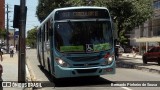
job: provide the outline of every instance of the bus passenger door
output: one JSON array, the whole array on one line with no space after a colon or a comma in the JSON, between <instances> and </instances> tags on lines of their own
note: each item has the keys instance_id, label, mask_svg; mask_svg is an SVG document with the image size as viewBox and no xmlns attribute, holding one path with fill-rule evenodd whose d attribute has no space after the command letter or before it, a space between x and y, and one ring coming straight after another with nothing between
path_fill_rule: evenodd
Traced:
<instances>
[{"instance_id":1,"label":"bus passenger door","mask_svg":"<svg viewBox=\"0 0 160 90\"><path fill-rule=\"evenodd\" d=\"M41 50L41 29L39 29L37 35L37 57L40 64L41 65L42 65L41 58L41 54L40 56Z\"/></svg>"},{"instance_id":2,"label":"bus passenger door","mask_svg":"<svg viewBox=\"0 0 160 90\"><path fill-rule=\"evenodd\" d=\"M38 42L39 46L38 44L39 48L38 46L39 52L39 57L40 65L43 66L43 64L42 60L43 62L42 58L43 60L42 55L42 28L40 28L39 35L39 44Z\"/></svg>"},{"instance_id":3,"label":"bus passenger door","mask_svg":"<svg viewBox=\"0 0 160 90\"><path fill-rule=\"evenodd\" d=\"M48 34L48 23L44 25L44 44L43 42L44 46L44 56L45 66L47 67L45 67L48 71L49 69L49 51L48 53L49 47Z\"/></svg>"},{"instance_id":4,"label":"bus passenger door","mask_svg":"<svg viewBox=\"0 0 160 90\"><path fill-rule=\"evenodd\" d=\"M42 35L41 40L41 44L40 42L41 48L41 62L43 67L45 67L44 54L44 31L43 27L45 26L42 26L41 31L41 37Z\"/></svg>"},{"instance_id":5,"label":"bus passenger door","mask_svg":"<svg viewBox=\"0 0 160 90\"><path fill-rule=\"evenodd\" d=\"M50 55L50 64L51 74L54 74L54 70L55 72L54 67L54 44L53 46L54 42L54 36L53 31L54 33L53 28L53 19L51 19L49 26L49 32L48 30L49 34L48 33L49 37L48 40L49 38L49 51L48 51Z\"/></svg>"}]
</instances>

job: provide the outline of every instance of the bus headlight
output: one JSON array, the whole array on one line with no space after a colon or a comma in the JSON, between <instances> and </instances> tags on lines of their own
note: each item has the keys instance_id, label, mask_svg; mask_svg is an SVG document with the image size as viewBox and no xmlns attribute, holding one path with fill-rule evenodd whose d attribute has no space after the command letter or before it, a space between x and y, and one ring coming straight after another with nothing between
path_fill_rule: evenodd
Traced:
<instances>
[{"instance_id":1,"label":"bus headlight","mask_svg":"<svg viewBox=\"0 0 160 90\"><path fill-rule=\"evenodd\" d=\"M111 55L107 55L107 56L103 58L105 59L104 63L101 64L103 65L107 65L111 64L114 60L114 55L110 56Z\"/></svg>"},{"instance_id":2,"label":"bus headlight","mask_svg":"<svg viewBox=\"0 0 160 90\"><path fill-rule=\"evenodd\" d=\"M63 67L69 67L69 64L63 60L59 58L54 59L56 60L57 64Z\"/></svg>"},{"instance_id":3,"label":"bus headlight","mask_svg":"<svg viewBox=\"0 0 160 90\"><path fill-rule=\"evenodd\" d=\"M108 64L111 64L113 62L114 58L114 56L110 56L107 61L108 61Z\"/></svg>"}]
</instances>

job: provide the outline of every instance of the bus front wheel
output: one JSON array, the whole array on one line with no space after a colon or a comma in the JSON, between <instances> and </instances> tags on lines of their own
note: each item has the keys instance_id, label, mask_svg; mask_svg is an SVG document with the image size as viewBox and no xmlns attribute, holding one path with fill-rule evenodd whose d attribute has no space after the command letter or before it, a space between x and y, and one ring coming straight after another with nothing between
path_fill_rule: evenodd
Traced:
<instances>
[{"instance_id":1,"label":"bus front wheel","mask_svg":"<svg viewBox=\"0 0 160 90\"><path fill-rule=\"evenodd\" d=\"M48 70L49 74L51 74L50 63L48 58Z\"/></svg>"}]
</instances>

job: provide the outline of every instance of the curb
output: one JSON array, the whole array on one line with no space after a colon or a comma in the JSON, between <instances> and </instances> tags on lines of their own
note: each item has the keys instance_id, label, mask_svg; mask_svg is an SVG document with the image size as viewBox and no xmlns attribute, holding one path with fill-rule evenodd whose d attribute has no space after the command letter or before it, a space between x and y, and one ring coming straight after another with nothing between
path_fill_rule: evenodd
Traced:
<instances>
[{"instance_id":1,"label":"curb","mask_svg":"<svg viewBox=\"0 0 160 90\"><path fill-rule=\"evenodd\" d=\"M29 72L29 69L27 65L25 65L26 67L26 79L27 81L31 81L31 76Z\"/></svg>"},{"instance_id":2,"label":"curb","mask_svg":"<svg viewBox=\"0 0 160 90\"><path fill-rule=\"evenodd\" d=\"M30 64L27 60L26 64L28 68L28 72L30 77L30 82L34 82L33 83L37 81L37 80L36 76L34 72L31 68ZM30 90L44 90L42 86L42 88L38 87L39 88L35 87L31 87L33 88L30 88ZM27 57L26 60L28 59Z\"/></svg>"},{"instance_id":3,"label":"curb","mask_svg":"<svg viewBox=\"0 0 160 90\"><path fill-rule=\"evenodd\" d=\"M30 81L31 81L31 77L28 66L27 65L26 63L25 67L26 65L26 78L27 82ZM32 90L34 89L30 88L26 87L28 88L23 88L23 90Z\"/></svg>"},{"instance_id":4,"label":"curb","mask_svg":"<svg viewBox=\"0 0 160 90\"><path fill-rule=\"evenodd\" d=\"M29 64L28 63L27 61L26 63L27 67L28 67L29 79L31 81L36 81L36 78L34 74L30 68Z\"/></svg>"},{"instance_id":5,"label":"curb","mask_svg":"<svg viewBox=\"0 0 160 90\"><path fill-rule=\"evenodd\" d=\"M138 66L134 68L136 69L149 72L154 73L160 74L160 70L152 69L152 68L140 67L139 68Z\"/></svg>"},{"instance_id":6,"label":"curb","mask_svg":"<svg viewBox=\"0 0 160 90\"><path fill-rule=\"evenodd\" d=\"M160 74L160 70L158 70L154 69L141 66L139 66L133 63L124 62L122 61L117 61L116 63L117 67L123 68L127 68L140 70L153 73Z\"/></svg>"},{"instance_id":7,"label":"curb","mask_svg":"<svg viewBox=\"0 0 160 90\"><path fill-rule=\"evenodd\" d=\"M30 68L29 64L27 63L29 62L26 62L26 66L27 70L26 68L27 77L27 81L31 82L36 81L36 79L34 74ZM30 88L26 88L23 90L27 90L25 89L30 90L34 90L34 88L32 87ZM26 59L27 61L27 58ZM37 88L37 90L38 90L38 89Z\"/></svg>"}]
</instances>

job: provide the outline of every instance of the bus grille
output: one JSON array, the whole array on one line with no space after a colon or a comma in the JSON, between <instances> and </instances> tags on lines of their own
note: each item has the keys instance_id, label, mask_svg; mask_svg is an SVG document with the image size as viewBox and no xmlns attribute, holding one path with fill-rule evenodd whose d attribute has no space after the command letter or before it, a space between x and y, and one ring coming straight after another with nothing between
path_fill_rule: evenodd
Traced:
<instances>
[{"instance_id":1,"label":"bus grille","mask_svg":"<svg viewBox=\"0 0 160 90\"><path fill-rule=\"evenodd\" d=\"M90 56L88 57L66 57L69 59L73 61L81 61L79 62L84 61L95 61L101 59L103 57L97 56Z\"/></svg>"},{"instance_id":2,"label":"bus grille","mask_svg":"<svg viewBox=\"0 0 160 90\"><path fill-rule=\"evenodd\" d=\"M98 70L96 69L77 69L76 71L79 73L94 73Z\"/></svg>"},{"instance_id":3,"label":"bus grille","mask_svg":"<svg viewBox=\"0 0 160 90\"><path fill-rule=\"evenodd\" d=\"M85 66L90 67L91 67L99 65L99 63L92 63L88 64L73 64L73 66L78 67L87 67Z\"/></svg>"}]
</instances>

